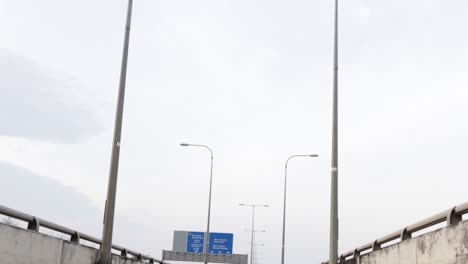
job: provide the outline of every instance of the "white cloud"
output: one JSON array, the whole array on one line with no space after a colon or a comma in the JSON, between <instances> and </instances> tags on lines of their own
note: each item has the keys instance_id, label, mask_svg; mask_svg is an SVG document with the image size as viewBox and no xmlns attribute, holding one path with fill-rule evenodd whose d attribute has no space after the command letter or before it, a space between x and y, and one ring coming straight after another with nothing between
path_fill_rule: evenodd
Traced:
<instances>
[{"instance_id":1,"label":"white cloud","mask_svg":"<svg viewBox=\"0 0 468 264\"><path fill-rule=\"evenodd\" d=\"M86 90L80 87L79 82L63 73L47 69L8 51L0 51L0 70L4 73L0 79L0 85L3 89L3 95L0 99L0 135L39 139L48 141L75 142L99 130L95 116L91 112L94 108L93 102L80 100L78 93L86 93Z\"/></svg>"}]
</instances>

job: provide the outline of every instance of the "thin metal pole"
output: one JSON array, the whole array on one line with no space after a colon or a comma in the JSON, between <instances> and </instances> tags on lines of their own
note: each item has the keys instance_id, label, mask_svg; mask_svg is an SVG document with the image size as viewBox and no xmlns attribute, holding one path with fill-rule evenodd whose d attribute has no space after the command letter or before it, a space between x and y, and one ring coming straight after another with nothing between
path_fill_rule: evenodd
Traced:
<instances>
[{"instance_id":1,"label":"thin metal pole","mask_svg":"<svg viewBox=\"0 0 468 264\"><path fill-rule=\"evenodd\" d=\"M100 253L99 264L111 264L111 253L113 229L114 215L116 196L117 181L119 161L120 148L124 100L126 80L127 66L129 43L131 20L133 0L129 0L128 4L125 31L124 43L121 68L118 99L116 111L111 159L108 186L107 197L104 216L104 221L102 239L101 249Z\"/></svg>"},{"instance_id":2,"label":"thin metal pole","mask_svg":"<svg viewBox=\"0 0 468 264\"><path fill-rule=\"evenodd\" d=\"M253 253L252 252L253 259L253 263L256 263L257 261L257 257L256 253L257 251L257 247L255 246L258 246L254 244ZM253 240L255 244L255 233L254 235L254 239Z\"/></svg>"},{"instance_id":3,"label":"thin metal pole","mask_svg":"<svg viewBox=\"0 0 468 264\"><path fill-rule=\"evenodd\" d=\"M285 231L286 213L286 193L287 187L286 189L287 183L287 168L289 159L288 159L285 165L284 182L284 192L283 211L283 220L282 245L281 264L284 264L285 246Z\"/></svg>"},{"instance_id":4,"label":"thin metal pole","mask_svg":"<svg viewBox=\"0 0 468 264\"><path fill-rule=\"evenodd\" d=\"M333 114L332 137L332 153L331 176L331 193L330 216L330 249L329 264L337 264L338 254L338 241L339 237L338 222L338 0L335 0L335 10L334 33L334 55L333 78Z\"/></svg>"},{"instance_id":5,"label":"thin metal pole","mask_svg":"<svg viewBox=\"0 0 468 264\"><path fill-rule=\"evenodd\" d=\"M240 206L248 206L252 207L252 227L251 232L252 230L251 239L251 247L250 260L250 264L253 264L254 260L253 256L254 254L254 241L255 239L254 232L255 212L255 207L269 207L269 205L263 204L242 204L241 202Z\"/></svg>"},{"instance_id":6,"label":"thin metal pole","mask_svg":"<svg viewBox=\"0 0 468 264\"><path fill-rule=\"evenodd\" d=\"M254 253L254 227L255 211L255 205L253 205L252 208L252 225L251 242L251 262L249 263L254 264L253 251Z\"/></svg>"},{"instance_id":7,"label":"thin metal pole","mask_svg":"<svg viewBox=\"0 0 468 264\"><path fill-rule=\"evenodd\" d=\"M281 264L284 264L285 254L285 232L286 212L286 200L287 180L287 173L288 165L289 161L293 158L300 157L318 157L318 154L309 154L305 155L293 155L288 158L285 163L284 183L284 192L283 211L283 219L282 248L281 260Z\"/></svg>"},{"instance_id":8,"label":"thin metal pole","mask_svg":"<svg viewBox=\"0 0 468 264\"><path fill-rule=\"evenodd\" d=\"M209 195L208 208L208 214L207 225L207 229L205 237L206 241L205 239L205 264L209 263L208 262L209 238L210 240L210 224L211 206L212 186L213 165L213 154L212 150L208 147L204 146L210 151L211 156L211 160L210 179Z\"/></svg>"},{"instance_id":9,"label":"thin metal pole","mask_svg":"<svg viewBox=\"0 0 468 264\"><path fill-rule=\"evenodd\" d=\"M208 146L204 145L196 144L182 143L179 145L186 147L190 146L201 147L208 149L210 153L211 160L210 175L209 194L208 205L207 230L204 237L205 241L204 250L204 263L207 264L208 262L208 256L210 232L210 225L211 205L212 188L213 168L213 151Z\"/></svg>"}]
</instances>

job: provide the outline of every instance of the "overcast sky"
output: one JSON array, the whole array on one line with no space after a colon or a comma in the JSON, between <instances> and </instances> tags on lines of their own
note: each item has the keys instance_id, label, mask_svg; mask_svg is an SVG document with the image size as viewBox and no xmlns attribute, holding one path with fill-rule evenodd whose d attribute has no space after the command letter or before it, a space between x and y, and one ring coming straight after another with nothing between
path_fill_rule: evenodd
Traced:
<instances>
[{"instance_id":1,"label":"overcast sky","mask_svg":"<svg viewBox=\"0 0 468 264\"><path fill-rule=\"evenodd\" d=\"M286 257L288 263L318 263L328 258L329 203L331 146L333 1L275 0L135 0L130 46L114 237L116 243L160 258L162 249L171 249L173 230L203 231L206 227L209 174L209 153L204 149L178 147L179 142L206 144L214 150L214 177L211 231L234 233L234 252L249 253L249 234L251 211L237 203L268 203L270 207L256 210L256 228L268 231L257 236L257 242L266 244L259 249L259 264L280 264L284 162L292 154L319 153L319 158L292 159L289 164ZM340 5L339 151L340 252L346 251L466 201L468 132L468 65L468 2L464 0L401 0L387 1L347 0ZM80 1L37 0L0 1L0 183L10 188L0 193L0 203L100 237L107 184L127 1L122 0Z\"/></svg>"}]
</instances>

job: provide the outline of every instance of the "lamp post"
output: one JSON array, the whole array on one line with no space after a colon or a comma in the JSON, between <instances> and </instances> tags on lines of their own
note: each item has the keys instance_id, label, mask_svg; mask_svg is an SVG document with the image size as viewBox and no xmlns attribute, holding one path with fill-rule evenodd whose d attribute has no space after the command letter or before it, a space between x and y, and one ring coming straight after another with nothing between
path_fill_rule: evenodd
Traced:
<instances>
[{"instance_id":1,"label":"lamp post","mask_svg":"<svg viewBox=\"0 0 468 264\"><path fill-rule=\"evenodd\" d=\"M257 248L255 247L260 246L265 246L265 244L261 243L255 243L253 244L254 248L254 252L252 253L253 259L254 261L255 259L255 263L258 264L260 264L257 261L257 256L258 254L262 254L263 253L259 253L257 252Z\"/></svg>"},{"instance_id":2,"label":"lamp post","mask_svg":"<svg viewBox=\"0 0 468 264\"><path fill-rule=\"evenodd\" d=\"M120 148L124 100L126 80L127 66L129 43L131 20L133 0L129 0L128 4L125 31L123 52L121 66L118 98L115 119L113 141L107 193L107 200L106 198L103 226L102 241L98 263L101 264L110 264L111 260L111 254L115 206L116 198L117 181L119 161Z\"/></svg>"},{"instance_id":3,"label":"lamp post","mask_svg":"<svg viewBox=\"0 0 468 264\"><path fill-rule=\"evenodd\" d=\"M253 241L255 241L256 234L254 233L264 233L267 231L265 230L253 230L254 234L254 236L252 237L254 237ZM254 249L252 253L251 254L251 255L254 256L253 260L254 259L255 261L255 256L259 253L256 252L256 248L254 247ZM252 230L248 229L243 230L245 231L252 232ZM264 244L254 244L256 243L252 244L255 246L260 245L264 246L262 245ZM257 263L257 261L254 262ZM250 242L249 244L251 244Z\"/></svg>"},{"instance_id":4,"label":"lamp post","mask_svg":"<svg viewBox=\"0 0 468 264\"><path fill-rule=\"evenodd\" d=\"M289 161L293 158L302 157L318 157L318 155L316 154L308 154L304 155L293 155L288 158L285 164L284 184L284 192L283 211L283 220L282 245L281 264L284 264L285 248L285 231L286 213L286 195L287 187L286 189L287 183L287 173L288 165Z\"/></svg>"},{"instance_id":5,"label":"lamp post","mask_svg":"<svg viewBox=\"0 0 468 264\"><path fill-rule=\"evenodd\" d=\"M329 264L337 264L338 254L338 241L339 237L338 222L338 0L335 0L334 42L333 75L333 99L332 142L332 151L331 174L331 190L330 213L330 244L329 248L330 252L329 259Z\"/></svg>"},{"instance_id":6,"label":"lamp post","mask_svg":"<svg viewBox=\"0 0 468 264\"><path fill-rule=\"evenodd\" d=\"M207 228L205 236L205 240L204 259L204 263L207 264L208 262L209 239L210 235L209 233L210 231L210 225L211 205L212 185L213 165L213 153L211 149L207 146L205 145L193 144L185 143L181 143L180 146L189 147L187 146L200 147L205 148L209 150L211 157L210 181L209 188L208 210Z\"/></svg>"},{"instance_id":7,"label":"lamp post","mask_svg":"<svg viewBox=\"0 0 468 264\"><path fill-rule=\"evenodd\" d=\"M261 204L245 204L241 203L240 206L247 206L252 207L252 221L251 238L251 259L250 264L253 264L253 259L254 241L254 231L255 213L255 207L269 207L269 205Z\"/></svg>"}]
</instances>

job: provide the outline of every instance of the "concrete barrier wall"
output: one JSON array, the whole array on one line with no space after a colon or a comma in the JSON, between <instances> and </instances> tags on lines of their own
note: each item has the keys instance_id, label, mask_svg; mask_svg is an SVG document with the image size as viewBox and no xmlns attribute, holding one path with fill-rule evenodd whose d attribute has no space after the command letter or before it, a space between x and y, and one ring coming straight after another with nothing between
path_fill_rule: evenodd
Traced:
<instances>
[{"instance_id":1,"label":"concrete barrier wall","mask_svg":"<svg viewBox=\"0 0 468 264\"><path fill-rule=\"evenodd\" d=\"M99 250L56 238L36 232L6 225L0 223L0 263L3 264L96 264L99 254ZM112 264L141 264L145 263L131 259L113 255Z\"/></svg>"},{"instance_id":2,"label":"concrete barrier wall","mask_svg":"<svg viewBox=\"0 0 468 264\"><path fill-rule=\"evenodd\" d=\"M468 264L468 221L464 221L456 225L440 229L436 231L425 234L418 237L406 240L399 243L368 254L361 256L356 259L352 259L345 262L347 264Z\"/></svg>"}]
</instances>

